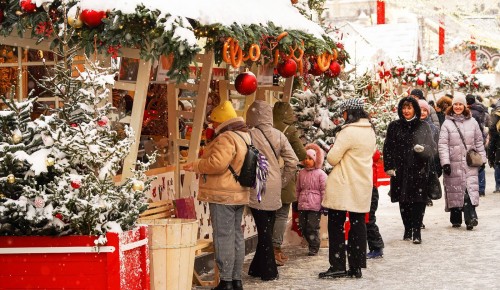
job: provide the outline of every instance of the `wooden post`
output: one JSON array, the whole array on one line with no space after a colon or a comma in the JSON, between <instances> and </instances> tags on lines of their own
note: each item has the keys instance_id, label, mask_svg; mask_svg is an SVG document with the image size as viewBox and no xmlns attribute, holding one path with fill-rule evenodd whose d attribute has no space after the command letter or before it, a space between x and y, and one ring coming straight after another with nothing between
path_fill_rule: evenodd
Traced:
<instances>
[{"instance_id":1,"label":"wooden post","mask_svg":"<svg viewBox=\"0 0 500 290\"><path fill-rule=\"evenodd\" d=\"M130 151L124 161L123 170L121 177L122 182L126 179L132 176L131 168L134 168L137 157L142 128L142 122L146 103L147 93L150 77L151 61L140 60L138 69L137 80L135 84L135 90L133 106L132 110L130 127L133 129L135 142L131 145ZM139 51L136 49L126 49L122 49L125 57L139 58Z\"/></svg>"}]
</instances>

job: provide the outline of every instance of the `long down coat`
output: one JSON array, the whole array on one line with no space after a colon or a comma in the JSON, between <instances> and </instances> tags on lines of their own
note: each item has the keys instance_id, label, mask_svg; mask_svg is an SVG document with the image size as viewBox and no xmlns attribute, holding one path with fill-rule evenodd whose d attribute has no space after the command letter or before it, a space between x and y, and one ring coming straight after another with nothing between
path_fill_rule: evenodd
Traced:
<instances>
[{"instance_id":1,"label":"long down coat","mask_svg":"<svg viewBox=\"0 0 500 290\"><path fill-rule=\"evenodd\" d=\"M468 149L475 148L483 157L483 161L486 162L486 155L483 143L483 136L476 120L470 116L466 117L462 115L457 115L447 116L441 128L438 147L441 165L449 164L451 168L451 175L444 174L444 182L445 198L446 202L445 209L447 211L451 208L463 208L465 191L467 189L470 198L473 205L477 206L479 204L478 181L478 167L469 167L466 162L466 150L455 125L452 121L455 121L461 131Z\"/></svg>"},{"instance_id":2,"label":"long down coat","mask_svg":"<svg viewBox=\"0 0 500 290\"><path fill-rule=\"evenodd\" d=\"M254 145L259 151L265 155L269 163L269 174L266 183L266 189L261 202L258 201L255 189L251 189L249 207L260 210L273 211L278 209L282 206L281 197L281 189L294 179L297 169L298 159L285 135L280 131L273 127L273 116L271 106L266 102L259 100L255 100L250 106L247 111L246 120L247 125L251 128L250 133ZM284 162L284 167L282 173L275 154L279 157L281 156Z\"/></svg>"},{"instance_id":3,"label":"long down coat","mask_svg":"<svg viewBox=\"0 0 500 290\"><path fill-rule=\"evenodd\" d=\"M361 213L369 212L370 208L372 191L373 186L372 157L376 147L375 133L368 119L362 118L357 122L344 125L341 131L337 134L334 145L327 154L327 160L334 168L328 176L325 193L322 204L323 207L337 210Z\"/></svg>"},{"instance_id":4,"label":"long down coat","mask_svg":"<svg viewBox=\"0 0 500 290\"><path fill-rule=\"evenodd\" d=\"M430 174L432 173L433 159L437 153L437 147L434 141L430 127L425 121L420 120L421 111L417 101L411 97L405 97L398 103L398 114L400 119L391 122L388 127L383 149L384 171L395 170L396 175L391 177L390 184L391 201L403 203L420 202L426 202L428 197ZM402 112L404 102L410 102L415 110L415 118L409 121L404 118ZM424 146L424 151L419 153L414 151L414 146L418 144Z\"/></svg>"}]
</instances>

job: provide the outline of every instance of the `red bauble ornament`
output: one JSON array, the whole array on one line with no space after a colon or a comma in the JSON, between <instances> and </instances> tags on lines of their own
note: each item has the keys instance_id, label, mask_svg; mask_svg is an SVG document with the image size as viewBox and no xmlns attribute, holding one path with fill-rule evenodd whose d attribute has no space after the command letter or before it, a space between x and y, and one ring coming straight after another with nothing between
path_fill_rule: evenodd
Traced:
<instances>
[{"instance_id":1,"label":"red bauble ornament","mask_svg":"<svg viewBox=\"0 0 500 290\"><path fill-rule=\"evenodd\" d=\"M288 78L294 76L297 70L297 63L292 59L287 59L279 64L278 67L278 73L284 78Z\"/></svg>"},{"instance_id":2,"label":"red bauble ornament","mask_svg":"<svg viewBox=\"0 0 500 290\"><path fill-rule=\"evenodd\" d=\"M74 189L79 189L81 186L81 182L78 180L73 180L75 181L71 181L71 187Z\"/></svg>"},{"instance_id":3,"label":"red bauble ornament","mask_svg":"<svg viewBox=\"0 0 500 290\"><path fill-rule=\"evenodd\" d=\"M84 22L87 26L92 27L90 28L99 26L102 22L101 20L106 17L106 12L104 11L98 11L85 9L81 12L80 16L80 20Z\"/></svg>"},{"instance_id":4,"label":"red bauble ornament","mask_svg":"<svg viewBox=\"0 0 500 290\"><path fill-rule=\"evenodd\" d=\"M97 122L98 126L103 127L107 125L109 121L109 119L105 116L104 116L98 121Z\"/></svg>"},{"instance_id":5,"label":"red bauble ornament","mask_svg":"<svg viewBox=\"0 0 500 290\"><path fill-rule=\"evenodd\" d=\"M417 79L416 83L418 84L416 85L423 86L425 83L425 81L421 79Z\"/></svg>"},{"instance_id":6,"label":"red bauble ornament","mask_svg":"<svg viewBox=\"0 0 500 290\"><path fill-rule=\"evenodd\" d=\"M54 217L60 220L64 219L63 218L63 215L60 213L58 213L54 215Z\"/></svg>"},{"instance_id":7,"label":"red bauble ornament","mask_svg":"<svg viewBox=\"0 0 500 290\"><path fill-rule=\"evenodd\" d=\"M238 75L235 81L235 89L242 95L249 95L255 92L257 88L257 80L255 76L252 72L245 72Z\"/></svg>"},{"instance_id":8,"label":"red bauble ornament","mask_svg":"<svg viewBox=\"0 0 500 290\"><path fill-rule=\"evenodd\" d=\"M314 61L313 60L312 65L311 69L307 72L310 74L314 76L319 76L323 73L320 69L316 61Z\"/></svg>"},{"instance_id":9,"label":"red bauble ornament","mask_svg":"<svg viewBox=\"0 0 500 290\"><path fill-rule=\"evenodd\" d=\"M3 9L0 9L0 23L2 23L4 19L4 13Z\"/></svg>"},{"instance_id":10,"label":"red bauble ornament","mask_svg":"<svg viewBox=\"0 0 500 290\"><path fill-rule=\"evenodd\" d=\"M26 12L31 13L35 11L37 6L36 6L35 2L34 4L31 0L20 0L20 6L22 10Z\"/></svg>"},{"instance_id":11,"label":"red bauble ornament","mask_svg":"<svg viewBox=\"0 0 500 290\"><path fill-rule=\"evenodd\" d=\"M78 124L74 123L73 124L72 122L71 127L75 128L78 127Z\"/></svg>"},{"instance_id":12,"label":"red bauble ornament","mask_svg":"<svg viewBox=\"0 0 500 290\"><path fill-rule=\"evenodd\" d=\"M336 61L332 61L330 64L329 69L329 74L333 77L337 77L339 76L341 72L341 68L340 64Z\"/></svg>"}]
</instances>

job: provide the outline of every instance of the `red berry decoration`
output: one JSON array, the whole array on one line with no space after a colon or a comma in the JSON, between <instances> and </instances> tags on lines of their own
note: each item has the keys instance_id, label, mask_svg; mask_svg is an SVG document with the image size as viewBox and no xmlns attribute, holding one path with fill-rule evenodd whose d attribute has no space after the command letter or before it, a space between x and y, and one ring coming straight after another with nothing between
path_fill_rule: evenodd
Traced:
<instances>
[{"instance_id":1,"label":"red berry decoration","mask_svg":"<svg viewBox=\"0 0 500 290\"><path fill-rule=\"evenodd\" d=\"M255 92L257 88L257 80L255 76L252 72L245 72L240 74L236 77L235 84L235 89L242 95L249 95Z\"/></svg>"},{"instance_id":2,"label":"red berry decoration","mask_svg":"<svg viewBox=\"0 0 500 290\"><path fill-rule=\"evenodd\" d=\"M336 61L332 61L330 64L329 69L330 75L333 77L337 77L339 76L341 72L341 68L340 64Z\"/></svg>"},{"instance_id":3,"label":"red berry decoration","mask_svg":"<svg viewBox=\"0 0 500 290\"><path fill-rule=\"evenodd\" d=\"M74 189L79 189L81 186L81 182L79 180L75 180L71 182L71 187Z\"/></svg>"},{"instance_id":4,"label":"red berry decoration","mask_svg":"<svg viewBox=\"0 0 500 290\"><path fill-rule=\"evenodd\" d=\"M91 28L99 26L102 22L101 20L106 17L106 13L105 11L101 11L91 10L86 9L81 12L80 16L80 20L84 22L87 26L91 27Z\"/></svg>"},{"instance_id":5,"label":"red berry decoration","mask_svg":"<svg viewBox=\"0 0 500 290\"><path fill-rule=\"evenodd\" d=\"M279 64L278 67L278 73L284 78L288 78L294 76L297 70L297 63L292 59L287 59Z\"/></svg>"},{"instance_id":6,"label":"red berry decoration","mask_svg":"<svg viewBox=\"0 0 500 290\"><path fill-rule=\"evenodd\" d=\"M37 6L36 6L35 2L34 4L31 0L20 0L20 6L22 10L26 12L31 13L35 11Z\"/></svg>"}]
</instances>

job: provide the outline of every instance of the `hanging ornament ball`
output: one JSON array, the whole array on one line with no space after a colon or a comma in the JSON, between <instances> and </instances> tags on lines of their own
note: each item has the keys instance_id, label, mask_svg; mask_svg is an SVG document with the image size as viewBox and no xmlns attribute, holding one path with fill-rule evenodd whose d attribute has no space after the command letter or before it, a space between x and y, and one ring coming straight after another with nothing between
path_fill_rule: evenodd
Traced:
<instances>
[{"instance_id":1,"label":"hanging ornament ball","mask_svg":"<svg viewBox=\"0 0 500 290\"><path fill-rule=\"evenodd\" d=\"M71 187L74 189L79 189L81 186L81 182L78 180L73 180L75 181L71 181Z\"/></svg>"},{"instance_id":2,"label":"hanging ornament ball","mask_svg":"<svg viewBox=\"0 0 500 290\"><path fill-rule=\"evenodd\" d=\"M3 9L0 9L0 23L2 23L4 19L4 13Z\"/></svg>"},{"instance_id":3,"label":"hanging ornament ball","mask_svg":"<svg viewBox=\"0 0 500 290\"><path fill-rule=\"evenodd\" d=\"M78 127L78 124L74 123L73 124L72 122L71 127L75 128Z\"/></svg>"},{"instance_id":4,"label":"hanging ornament ball","mask_svg":"<svg viewBox=\"0 0 500 290\"><path fill-rule=\"evenodd\" d=\"M46 160L46 166L51 167L52 165L53 167L55 163L55 159L51 157L48 157Z\"/></svg>"},{"instance_id":5,"label":"hanging ornament ball","mask_svg":"<svg viewBox=\"0 0 500 290\"><path fill-rule=\"evenodd\" d=\"M420 86L423 86L425 84L425 80L419 79L417 79L416 84Z\"/></svg>"},{"instance_id":6,"label":"hanging ornament ball","mask_svg":"<svg viewBox=\"0 0 500 290\"><path fill-rule=\"evenodd\" d=\"M101 127L103 127L107 125L109 121L108 117L104 116L98 121L97 120L97 124Z\"/></svg>"},{"instance_id":7,"label":"hanging ornament ball","mask_svg":"<svg viewBox=\"0 0 500 290\"><path fill-rule=\"evenodd\" d=\"M336 61L332 61L330 64L329 69L330 75L333 77L338 77L340 74L342 69L341 68L340 64Z\"/></svg>"},{"instance_id":8,"label":"hanging ornament ball","mask_svg":"<svg viewBox=\"0 0 500 290\"><path fill-rule=\"evenodd\" d=\"M278 73L284 78L288 78L294 76L297 70L297 63L292 59L287 59L279 64L278 67Z\"/></svg>"},{"instance_id":9,"label":"hanging ornament ball","mask_svg":"<svg viewBox=\"0 0 500 290\"><path fill-rule=\"evenodd\" d=\"M72 16L68 16L68 20L67 20L69 25L74 28L81 28L83 26L83 22L79 19L81 18L76 18Z\"/></svg>"},{"instance_id":10,"label":"hanging ornament ball","mask_svg":"<svg viewBox=\"0 0 500 290\"><path fill-rule=\"evenodd\" d=\"M308 72L308 73L314 76L319 76L323 73L320 69L316 61L313 61L311 69Z\"/></svg>"},{"instance_id":11,"label":"hanging ornament ball","mask_svg":"<svg viewBox=\"0 0 500 290\"><path fill-rule=\"evenodd\" d=\"M12 136L12 142L15 144L17 144L21 142L22 140L22 135L21 135L14 133Z\"/></svg>"},{"instance_id":12,"label":"hanging ornament ball","mask_svg":"<svg viewBox=\"0 0 500 290\"><path fill-rule=\"evenodd\" d=\"M137 180L133 182L132 189L135 191L143 191L144 189L144 182L142 181Z\"/></svg>"},{"instance_id":13,"label":"hanging ornament ball","mask_svg":"<svg viewBox=\"0 0 500 290\"><path fill-rule=\"evenodd\" d=\"M34 198L34 204L36 208L43 208L45 205L45 201L42 197L38 196Z\"/></svg>"},{"instance_id":14,"label":"hanging ornament ball","mask_svg":"<svg viewBox=\"0 0 500 290\"><path fill-rule=\"evenodd\" d=\"M11 184L15 183L16 179L14 175L13 174L9 174L7 177L7 182Z\"/></svg>"},{"instance_id":15,"label":"hanging ornament ball","mask_svg":"<svg viewBox=\"0 0 500 290\"><path fill-rule=\"evenodd\" d=\"M252 72L246 72L239 74L236 78L235 83L235 87L238 92L242 95L249 95L255 92L257 88L257 80L255 76Z\"/></svg>"},{"instance_id":16,"label":"hanging ornament ball","mask_svg":"<svg viewBox=\"0 0 500 290\"><path fill-rule=\"evenodd\" d=\"M102 22L101 20L106 17L106 12L104 11L99 11L86 9L81 12L80 17L81 21L91 28L99 26Z\"/></svg>"},{"instance_id":17,"label":"hanging ornament ball","mask_svg":"<svg viewBox=\"0 0 500 290\"><path fill-rule=\"evenodd\" d=\"M20 6L22 10L26 12L31 13L36 11L36 7L37 7L35 3L31 0L20 0Z\"/></svg>"}]
</instances>

